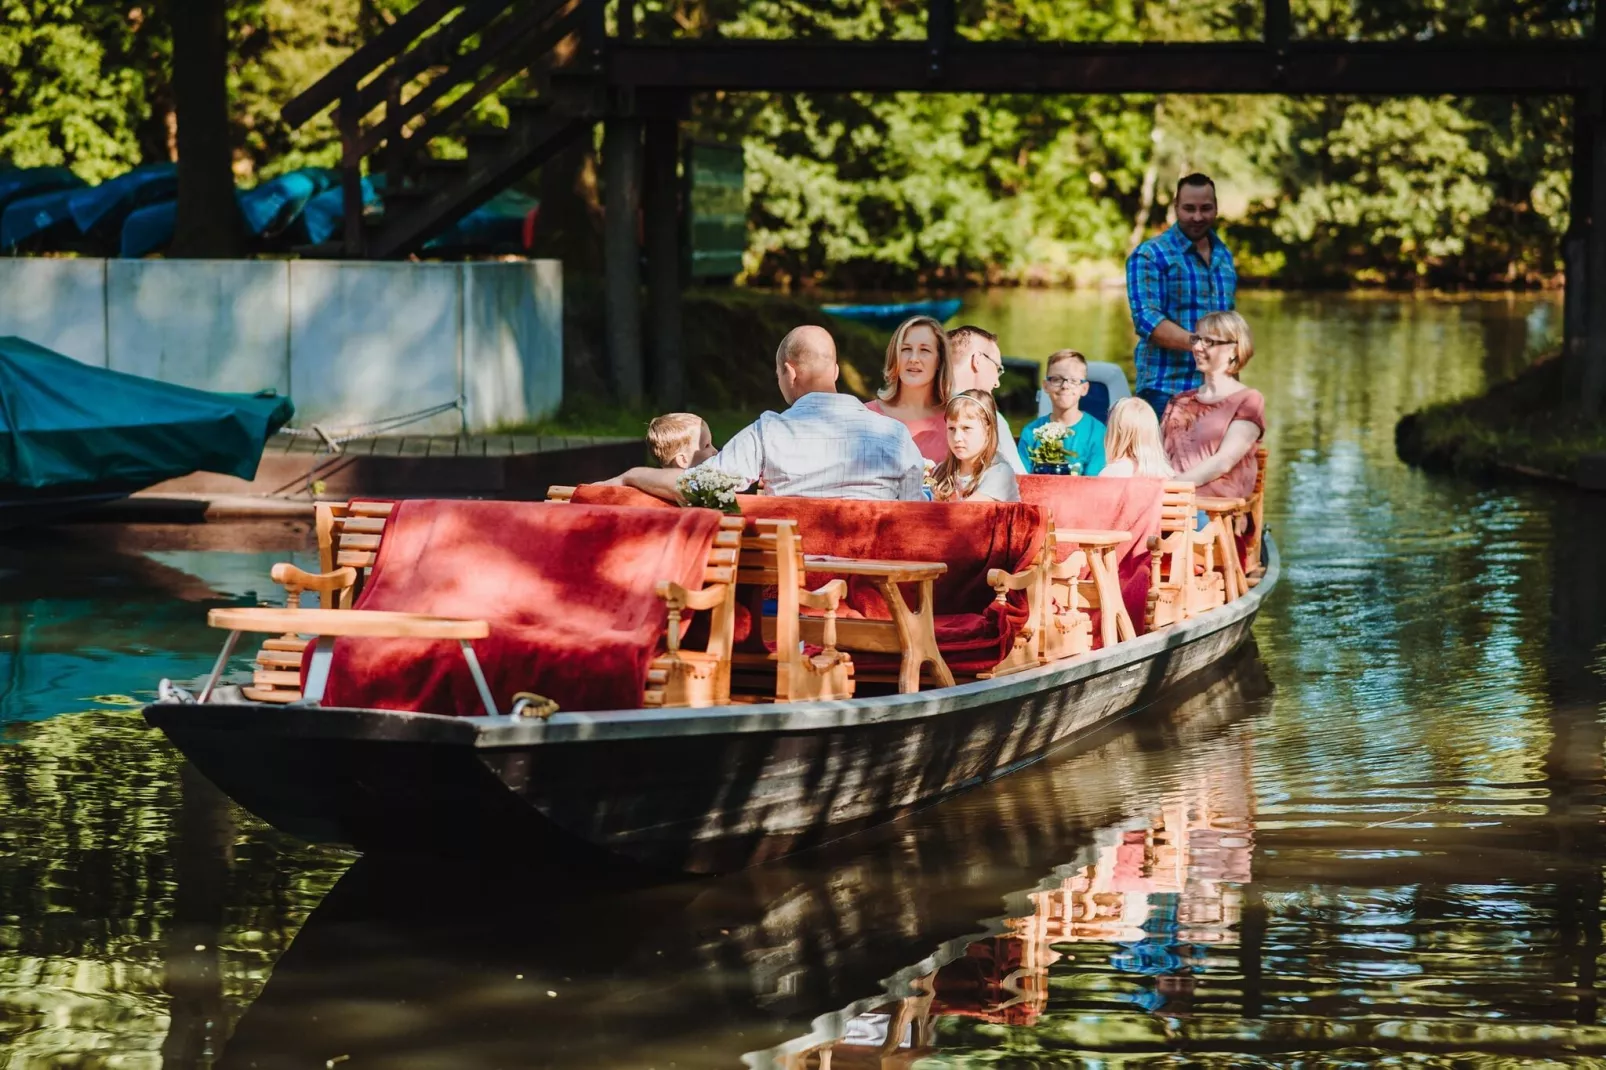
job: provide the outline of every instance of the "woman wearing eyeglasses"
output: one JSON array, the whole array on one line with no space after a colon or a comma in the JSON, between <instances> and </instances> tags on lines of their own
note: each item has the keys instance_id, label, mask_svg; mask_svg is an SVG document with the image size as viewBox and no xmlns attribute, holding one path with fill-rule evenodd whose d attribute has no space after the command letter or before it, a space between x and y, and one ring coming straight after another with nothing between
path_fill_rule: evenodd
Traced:
<instances>
[{"instance_id":1,"label":"woman wearing eyeglasses","mask_svg":"<svg viewBox=\"0 0 1606 1070\"><path fill-rule=\"evenodd\" d=\"M1105 424L1079 409L1080 401L1088 392L1088 374L1086 358L1075 350L1063 349L1050 356L1043 382L1053 408L1049 415L1039 417L1026 426L1018 440L1022 457L1034 458L1042 456L1041 442L1047 429L1066 428L1061 441L1065 458L1063 466L1034 461L1034 470L1048 470L1058 474L1097 476L1105 465Z\"/></svg>"},{"instance_id":2,"label":"woman wearing eyeglasses","mask_svg":"<svg viewBox=\"0 0 1606 1070\"><path fill-rule=\"evenodd\" d=\"M1265 433L1264 399L1260 392L1239 382L1239 375L1255 353L1249 325L1240 314L1230 311L1212 313L1200 319L1194 328L1198 338L1192 350L1196 366L1205 379L1200 387L1173 396L1160 423L1166 452L1181 481L1193 482L1201 496L1242 498L1252 494L1256 477L1255 445Z\"/></svg>"}]
</instances>

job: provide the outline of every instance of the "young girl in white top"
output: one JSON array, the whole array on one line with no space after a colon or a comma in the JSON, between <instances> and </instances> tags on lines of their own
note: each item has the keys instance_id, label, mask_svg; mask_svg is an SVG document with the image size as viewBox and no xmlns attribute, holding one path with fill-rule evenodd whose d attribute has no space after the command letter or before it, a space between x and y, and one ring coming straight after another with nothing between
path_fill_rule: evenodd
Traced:
<instances>
[{"instance_id":1,"label":"young girl in white top","mask_svg":"<svg viewBox=\"0 0 1606 1070\"><path fill-rule=\"evenodd\" d=\"M1144 477L1173 478L1175 473L1165 454L1158 421L1151 406L1140 398L1128 397L1116 402L1109 411L1105 441L1105 466L1100 473L1101 477Z\"/></svg>"},{"instance_id":2,"label":"young girl in white top","mask_svg":"<svg viewBox=\"0 0 1606 1070\"><path fill-rule=\"evenodd\" d=\"M1020 501L1015 473L998 453L996 405L991 394L980 390L967 390L952 397L945 408L948 455L933 471L933 498L937 501Z\"/></svg>"}]
</instances>

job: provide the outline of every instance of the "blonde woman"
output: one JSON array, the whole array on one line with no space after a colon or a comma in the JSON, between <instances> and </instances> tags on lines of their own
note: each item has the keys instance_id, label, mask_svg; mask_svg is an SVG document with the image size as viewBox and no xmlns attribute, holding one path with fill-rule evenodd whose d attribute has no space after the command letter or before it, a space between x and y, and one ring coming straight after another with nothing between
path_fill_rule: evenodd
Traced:
<instances>
[{"instance_id":1,"label":"blonde woman","mask_svg":"<svg viewBox=\"0 0 1606 1070\"><path fill-rule=\"evenodd\" d=\"M1129 477L1173 478L1175 473L1166 456L1161 437L1159 422L1150 405L1139 397L1128 397L1117 401L1109 411L1105 441L1106 465L1098 475L1102 477Z\"/></svg>"},{"instance_id":2,"label":"blonde woman","mask_svg":"<svg viewBox=\"0 0 1606 1070\"><path fill-rule=\"evenodd\" d=\"M1020 501L1016 474L999 454L996 406L991 394L980 390L968 390L951 397L945 409L946 455L933 472L933 498L937 501Z\"/></svg>"},{"instance_id":3,"label":"blonde woman","mask_svg":"<svg viewBox=\"0 0 1606 1070\"><path fill-rule=\"evenodd\" d=\"M896 419L907 427L922 455L935 463L941 463L947 456L944 408L952 392L952 382L948 339L940 323L933 318L921 316L907 320L897 328L888 344L884 369L884 386L866 407L871 411Z\"/></svg>"},{"instance_id":4,"label":"blonde woman","mask_svg":"<svg viewBox=\"0 0 1606 1070\"><path fill-rule=\"evenodd\" d=\"M1199 337L1192 350L1195 363L1205 380L1199 388L1173 396L1160 423L1166 453L1180 480L1195 483L1200 496L1236 498L1252 495L1257 472L1255 447L1265 431L1264 399L1260 392L1243 384L1238 377L1254 355L1253 337L1246 321L1237 311L1215 312L1200 319L1193 330Z\"/></svg>"}]
</instances>

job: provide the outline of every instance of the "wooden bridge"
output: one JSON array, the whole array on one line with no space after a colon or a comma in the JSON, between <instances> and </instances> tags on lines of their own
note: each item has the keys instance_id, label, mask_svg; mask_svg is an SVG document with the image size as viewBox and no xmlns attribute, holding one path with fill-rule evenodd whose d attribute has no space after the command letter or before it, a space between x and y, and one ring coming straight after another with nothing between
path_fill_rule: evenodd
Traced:
<instances>
[{"instance_id":1,"label":"wooden bridge","mask_svg":"<svg viewBox=\"0 0 1606 1070\"><path fill-rule=\"evenodd\" d=\"M660 403L678 405L684 380L680 351L679 125L690 94L713 91L1107 93L1228 93L1405 95L1426 94L1566 95L1573 101L1571 227L1566 240L1568 350L1581 370L1580 389L1606 404L1606 45L1597 20L1588 39L1354 41L1294 37L1289 0L1263 0L1261 40L1175 44L968 40L958 33L955 0L927 0L925 40L639 39L632 1L566 0L422 0L282 110L293 128L333 106L341 136L346 211L343 238L313 251L321 255L388 258L412 254L443 228L602 123L607 352L613 385L622 402L637 403L645 396L638 217L644 218L648 302ZM500 97L510 116L507 127L473 127L467 121L475 105L518 77L536 89L530 97ZM373 222L363 218L360 179L366 162L369 172L386 174L385 214ZM465 138L466 159L434 159L429 145L443 135Z\"/></svg>"}]
</instances>

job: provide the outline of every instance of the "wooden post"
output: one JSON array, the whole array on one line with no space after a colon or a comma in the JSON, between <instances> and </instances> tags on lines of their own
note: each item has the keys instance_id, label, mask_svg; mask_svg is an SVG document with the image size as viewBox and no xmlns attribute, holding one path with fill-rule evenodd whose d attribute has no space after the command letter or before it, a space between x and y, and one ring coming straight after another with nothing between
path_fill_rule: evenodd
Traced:
<instances>
[{"instance_id":1,"label":"wooden post","mask_svg":"<svg viewBox=\"0 0 1606 1070\"><path fill-rule=\"evenodd\" d=\"M604 211L604 304L606 348L612 384L617 400L628 406L639 406L644 396L640 322L640 251L638 241L638 219L641 200L641 120L617 114L605 120L603 151Z\"/></svg>"},{"instance_id":2,"label":"wooden post","mask_svg":"<svg viewBox=\"0 0 1606 1070\"><path fill-rule=\"evenodd\" d=\"M928 0L927 19L928 64L927 77L934 81L940 79L944 72L946 56L954 35L955 25L955 0Z\"/></svg>"},{"instance_id":3,"label":"wooden post","mask_svg":"<svg viewBox=\"0 0 1606 1070\"><path fill-rule=\"evenodd\" d=\"M682 353L680 220L679 215L679 126L676 117L648 119L645 130L645 184L644 199L648 292L648 314L653 393L659 404L670 411L682 407L685 399L685 376Z\"/></svg>"},{"instance_id":4,"label":"wooden post","mask_svg":"<svg viewBox=\"0 0 1606 1070\"><path fill-rule=\"evenodd\" d=\"M1263 28L1265 43L1274 50L1281 52L1285 50L1291 36L1291 21L1290 0L1264 0L1263 15Z\"/></svg>"},{"instance_id":5,"label":"wooden post","mask_svg":"<svg viewBox=\"0 0 1606 1070\"><path fill-rule=\"evenodd\" d=\"M336 120L340 135L342 149L343 254L347 258L358 258L364 255L363 213L359 119L354 91L347 94L336 108Z\"/></svg>"},{"instance_id":6,"label":"wooden post","mask_svg":"<svg viewBox=\"0 0 1606 1070\"><path fill-rule=\"evenodd\" d=\"M1587 114L1592 163L1587 201L1590 207L1590 224L1587 230L1583 292L1580 296L1585 308L1582 314L1587 317L1587 332L1582 350L1582 374L1580 378L1580 400L1585 415L1595 417L1606 411L1606 113L1600 88L1591 92Z\"/></svg>"},{"instance_id":7,"label":"wooden post","mask_svg":"<svg viewBox=\"0 0 1606 1070\"><path fill-rule=\"evenodd\" d=\"M1588 335L1587 260L1592 190L1594 126L1590 120L1588 95L1580 93L1572 97L1572 119L1573 125L1570 192L1570 225L1563 239L1564 278L1563 355L1577 385L1581 386L1584 363L1583 349Z\"/></svg>"}]
</instances>

